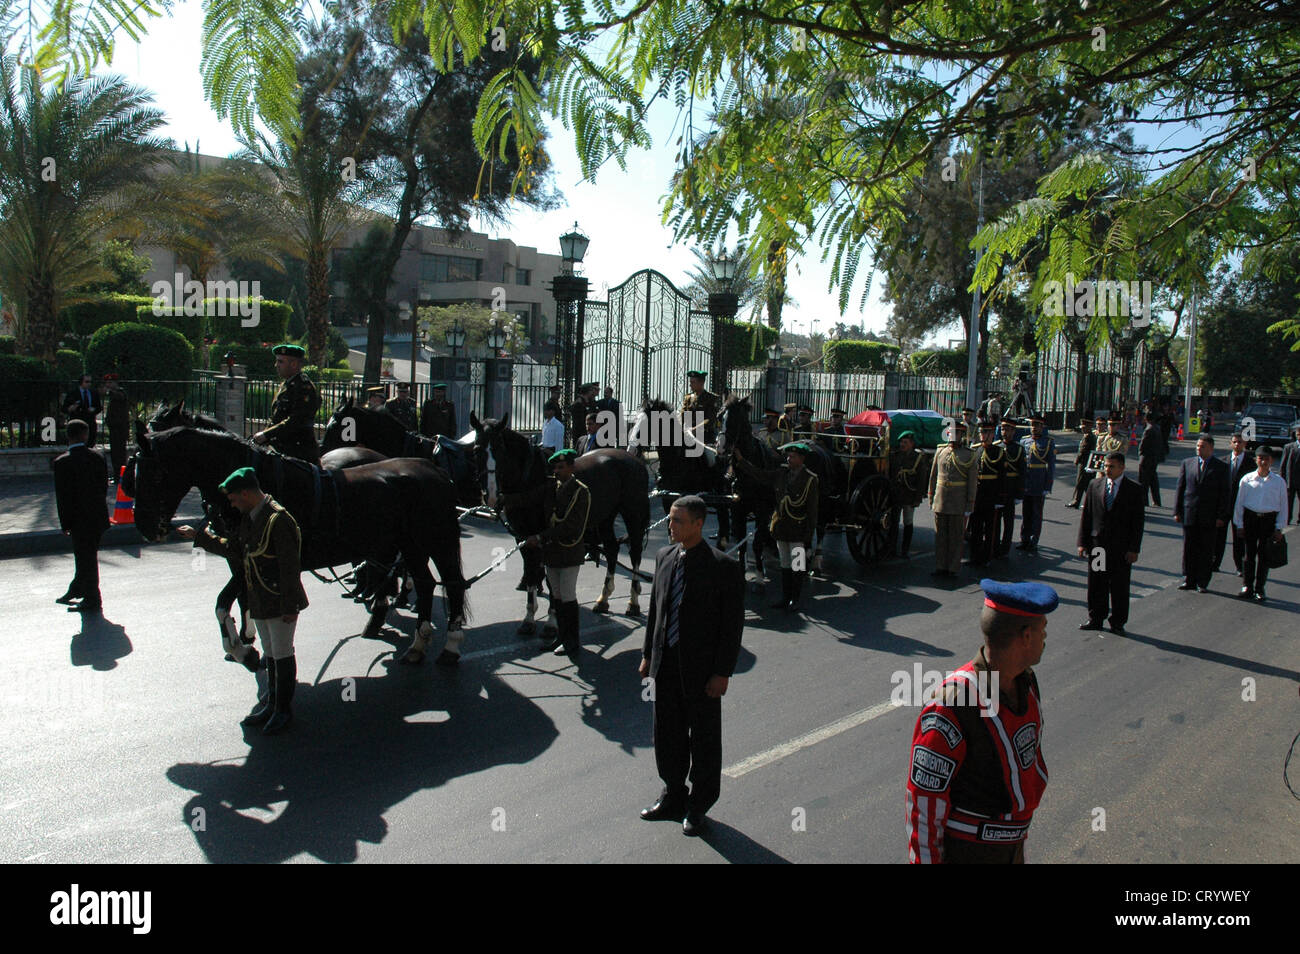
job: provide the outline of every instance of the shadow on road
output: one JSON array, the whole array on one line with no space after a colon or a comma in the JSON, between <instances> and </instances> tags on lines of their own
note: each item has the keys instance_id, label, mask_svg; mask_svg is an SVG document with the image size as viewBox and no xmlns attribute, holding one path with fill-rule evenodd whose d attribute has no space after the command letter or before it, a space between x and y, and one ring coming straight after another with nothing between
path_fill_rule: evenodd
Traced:
<instances>
[{"instance_id":1,"label":"shadow on road","mask_svg":"<svg viewBox=\"0 0 1300 954\"><path fill-rule=\"evenodd\" d=\"M710 817L708 831L700 838L729 863L780 864L790 864L790 861L755 841L741 831Z\"/></svg>"},{"instance_id":2,"label":"shadow on road","mask_svg":"<svg viewBox=\"0 0 1300 954\"><path fill-rule=\"evenodd\" d=\"M82 629L72 637L70 648L70 662L74 667L89 666L96 671L108 671L117 667L117 660L133 653L133 646L122 625L114 623L101 616L82 616Z\"/></svg>"},{"instance_id":3,"label":"shadow on road","mask_svg":"<svg viewBox=\"0 0 1300 954\"><path fill-rule=\"evenodd\" d=\"M1124 638L1130 641L1142 643L1162 650L1228 666L1262 675L1275 676L1293 680L1300 680L1300 672L1269 664L1248 659L1211 649L1189 646L1150 636L1139 635L1129 631Z\"/></svg>"}]
</instances>

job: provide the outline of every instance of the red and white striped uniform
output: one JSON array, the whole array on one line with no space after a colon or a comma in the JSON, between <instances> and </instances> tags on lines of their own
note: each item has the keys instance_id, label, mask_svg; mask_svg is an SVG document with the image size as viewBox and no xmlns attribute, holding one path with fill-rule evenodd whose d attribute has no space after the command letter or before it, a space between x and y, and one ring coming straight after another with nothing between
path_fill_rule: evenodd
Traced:
<instances>
[{"instance_id":1,"label":"red and white striped uniform","mask_svg":"<svg viewBox=\"0 0 1300 954\"><path fill-rule=\"evenodd\" d=\"M909 858L912 863L943 863L945 837L992 845L1022 842L1049 779L1041 751L1042 719L1037 681L1030 669L1016 679L1023 712L1013 713L1004 693L994 708L986 696L990 675L982 647L978 657L948 676L935 700L923 708L914 730L906 795Z\"/></svg>"}]
</instances>

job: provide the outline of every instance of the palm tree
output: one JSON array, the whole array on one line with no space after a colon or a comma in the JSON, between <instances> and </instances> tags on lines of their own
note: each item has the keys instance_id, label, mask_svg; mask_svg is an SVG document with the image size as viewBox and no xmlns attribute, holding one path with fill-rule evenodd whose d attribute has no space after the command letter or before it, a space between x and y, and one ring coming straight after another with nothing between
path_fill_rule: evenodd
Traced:
<instances>
[{"instance_id":1,"label":"palm tree","mask_svg":"<svg viewBox=\"0 0 1300 954\"><path fill-rule=\"evenodd\" d=\"M164 124L164 114L151 106L152 95L118 77L68 78L62 86L46 88L35 70L20 66L15 56L0 56L0 293L15 305L21 352L52 361L57 343L56 315L63 305L80 299L79 290L107 275L100 261L101 242L119 232L134 210L123 198L126 188L142 179L169 142L151 135Z\"/></svg>"}]
</instances>

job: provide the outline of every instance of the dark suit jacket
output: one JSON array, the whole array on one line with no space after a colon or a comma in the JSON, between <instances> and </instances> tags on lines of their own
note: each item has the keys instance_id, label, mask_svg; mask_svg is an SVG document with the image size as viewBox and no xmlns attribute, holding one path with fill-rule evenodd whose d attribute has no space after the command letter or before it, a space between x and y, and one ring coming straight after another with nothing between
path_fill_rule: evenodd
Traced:
<instances>
[{"instance_id":1,"label":"dark suit jacket","mask_svg":"<svg viewBox=\"0 0 1300 954\"><path fill-rule=\"evenodd\" d=\"M1277 472L1284 478L1290 490L1300 490L1300 441L1292 441L1283 447L1282 460Z\"/></svg>"},{"instance_id":2,"label":"dark suit jacket","mask_svg":"<svg viewBox=\"0 0 1300 954\"><path fill-rule=\"evenodd\" d=\"M1228 465L1217 457L1210 458L1206 463L1204 476L1198 480L1198 457L1194 456L1182 462L1177 487L1174 514L1186 525L1212 525L1218 520L1227 521L1230 517L1230 495Z\"/></svg>"},{"instance_id":3,"label":"dark suit jacket","mask_svg":"<svg viewBox=\"0 0 1300 954\"><path fill-rule=\"evenodd\" d=\"M1240 480L1247 474L1253 472L1257 469L1256 457L1252 451L1247 450L1239 457L1237 466L1234 470L1231 464L1231 453L1226 462L1229 469L1229 514L1231 514L1235 505L1238 493Z\"/></svg>"},{"instance_id":4,"label":"dark suit jacket","mask_svg":"<svg viewBox=\"0 0 1300 954\"><path fill-rule=\"evenodd\" d=\"M65 395L62 405L69 419L78 419L93 422L95 418L103 409L101 397L98 391L92 387L88 390L91 402L89 406L85 405L80 387L74 387Z\"/></svg>"},{"instance_id":5,"label":"dark suit jacket","mask_svg":"<svg viewBox=\"0 0 1300 954\"><path fill-rule=\"evenodd\" d=\"M420 434L429 437L435 437L439 434L453 438L460 437L456 433L456 415L454 405L450 400L439 407L435 401L431 399L424 402L421 409L420 420Z\"/></svg>"},{"instance_id":6,"label":"dark suit jacket","mask_svg":"<svg viewBox=\"0 0 1300 954\"><path fill-rule=\"evenodd\" d=\"M1097 546L1111 552L1139 552L1143 533L1145 512L1145 495L1138 483L1121 476L1110 511L1105 508L1106 477L1102 476L1091 482L1084 497L1077 546L1090 550Z\"/></svg>"},{"instance_id":7,"label":"dark suit jacket","mask_svg":"<svg viewBox=\"0 0 1300 954\"><path fill-rule=\"evenodd\" d=\"M1159 427L1153 423L1149 423L1145 429L1139 442L1138 453L1141 466L1153 467L1165 459L1167 450L1163 435Z\"/></svg>"},{"instance_id":8,"label":"dark suit jacket","mask_svg":"<svg viewBox=\"0 0 1300 954\"><path fill-rule=\"evenodd\" d=\"M51 465L54 472L57 511L62 530L72 534L103 532L109 525L106 492L108 473L107 465L101 453L82 445L73 448L53 460Z\"/></svg>"},{"instance_id":9,"label":"dark suit jacket","mask_svg":"<svg viewBox=\"0 0 1300 954\"><path fill-rule=\"evenodd\" d=\"M702 541L687 552L683 595L679 609L678 648L685 692L689 695L702 694L707 680L714 675L731 677L740 649L744 615L744 571L737 561ZM649 673L653 678L657 675L665 646L669 590L678 546L673 544L661 549L657 556L643 651L644 657L650 661Z\"/></svg>"}]
</instances>

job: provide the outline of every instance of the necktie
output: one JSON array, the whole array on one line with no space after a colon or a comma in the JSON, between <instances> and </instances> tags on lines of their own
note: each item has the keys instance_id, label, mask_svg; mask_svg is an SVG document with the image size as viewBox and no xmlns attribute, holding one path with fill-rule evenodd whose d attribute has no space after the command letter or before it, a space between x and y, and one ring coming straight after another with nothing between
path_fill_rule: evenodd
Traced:
<instances>
[{"instance_id":1,"label":"necktie","mask_svg":"<svg viewBox=\"0 0 1300 954\"><path fill-rule=\"evenodd\" d=\"M88 409L91 403L89 393L86 389L82 389L82 401L84 406Z\"/></svg>"},{"instance_id":2,"label":"necktie","mask_svg":"<svg viewBox=\"0 0 1300 954\"><path fill-rule=\"evenodd\" d=\"M670 585L668 601L668 623L666 633L666 646L671 649L679 640L679 608L684 589L684 554L679 550Z\"/></svg>"},{"instance_id":3,"label":"necktie","mask_svg":"<svg viewBox=\"0 0 1300 954\"><path fill-rule=\"evenodd\" d=\"M1114 497L1114 481L1110 479L1107 480L1106 505L1107 510L1111 509Z\"/></svg>"},{"instance_id":4,"label":"necktie","mask_svg":"<svg viewBox=\"0 0 1300 954\"><path fill-rule=\"evenodd\" d=\"M1204 467L1205 462L1204 458L1198 457L1198 481L1203 477Z\"/></svg>"}]
</instances>

